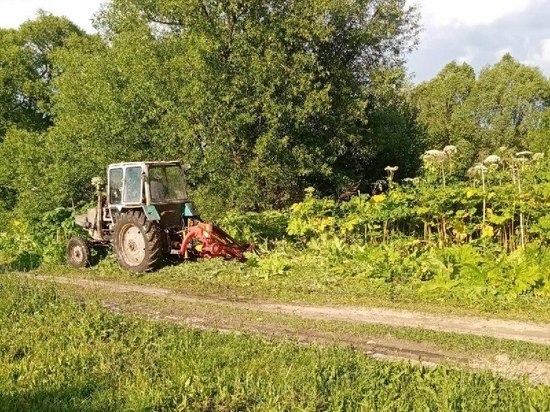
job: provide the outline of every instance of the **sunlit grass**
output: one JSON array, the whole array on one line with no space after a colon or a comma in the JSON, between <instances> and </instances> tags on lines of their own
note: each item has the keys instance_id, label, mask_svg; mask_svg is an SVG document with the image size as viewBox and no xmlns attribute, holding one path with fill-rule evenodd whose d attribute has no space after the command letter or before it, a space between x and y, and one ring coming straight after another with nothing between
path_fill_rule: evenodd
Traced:
<instances>
[{"instance_id":1,"label":"sunlit grass","mask_svg":"<svg viewBox=\"0 0 550 412\"><path fill-rule=\"evenodd\" d=\"M547 410L550 406L550 388L505 380L486 373L476 374L442 368L431 369L403 364L378 362L350 350L333 348L303 347L281 342L268 342L258 338L194 331L179 327L147 322L134 317L118 316L107 313L96 304L86 304L61 297L53 288L31 286L19 280L1 278L0 286L0 409L54 411L67 410L392 410Z\"/></svg>"}]
</instances>

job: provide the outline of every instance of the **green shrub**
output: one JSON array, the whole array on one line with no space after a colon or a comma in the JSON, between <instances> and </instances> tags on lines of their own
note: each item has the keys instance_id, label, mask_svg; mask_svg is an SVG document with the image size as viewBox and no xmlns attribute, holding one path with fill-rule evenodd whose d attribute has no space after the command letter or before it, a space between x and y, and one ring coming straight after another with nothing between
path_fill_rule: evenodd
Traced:
<instances>
[{"instance_id":1,"label":"green shrub","mask_svg":"<svg viewBox=\"0 0 550 412\"><path fill-rule=\"evenodd\" d=\"M58 208L41 215L38 219L23 219L12 216L4 230L0 232L0 251L4 260L9 262L8 267L14 270L27 270L35 268L41 264L57 264L64 261L65 249L68 238L80 232L74 223L74 209Z\"/></svg>"}]
</instances>

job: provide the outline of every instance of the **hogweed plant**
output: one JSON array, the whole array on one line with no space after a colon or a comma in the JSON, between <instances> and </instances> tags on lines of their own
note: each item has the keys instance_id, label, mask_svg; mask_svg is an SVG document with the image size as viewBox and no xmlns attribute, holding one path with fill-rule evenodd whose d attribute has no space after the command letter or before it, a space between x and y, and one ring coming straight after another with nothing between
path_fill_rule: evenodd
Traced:
<instances>
[{"instance_id":1,"label":"hogweed plant","mask_svg":"<svg viewBox=\"0 0 550 412\"><path fill-rule=\"evenodd\" d=\"M526 235L525 222L523 210L523 201L522 178L522 173L526 165L528 164L533 153L529 151L524 151L516 153L516 157L512 158L512 163L515 167L512 169L517 181L518 192L519 212L520 233L521 245L524 250L525 249L526 243Z\"/></svg>"},{"instance_id":2,"label":"hogweed plant","mask_svg":"<svg viewBox=\"0 0 550 412\"><path fill-rule=\"evenodd\" d=\"M477 175L481 176L482 190L482 234L485 228L486 222L487 199L486 190L486 181L485 177L489 169L481 163L477 164L470 169L469 172L472 176L477 176Z\"/></svg>"},{"instance_id":3,"label":"hogweed plant","mask_svg":"<svg viewBox=\"0 0 550 412\"><path fill-rule=\"evenodd\" d=\"M443 186L446 188L447 166L449 170L449 174L453 172L454 168L454 164L453 160L458 150L456 146L448 145L442 150L437 150L433 149L427 151L423 154L422 159L425 168L429 174L434 172L438 175L440 172Z\"/></svg>"},{"instance_id":4,"label":"hogweed plant","mask_svg":"<svg viewBox=\"0 0 550 412\"><path fill-rule=\"evenodd\" d=\"M396 172L400 169L399 168L398 166L386 166L386 168L384 169L387 173L387 178L388 186L391 188L393 188L394 177Z\"/></svg>"},{"instance_id":5,"label":"hogweed plant","mask_svg":"<svg viewBox=\"0 0 550 412\"><path fill-rule=\"evenodd\" d=\"M449 170L449 174L453 174L455 166L454 161L456 155L458 151L457 147L453 145L448 145L443 148L443 152L445 153L447 157L446 162L448 164Z\"/></svg>"}]
</instances>

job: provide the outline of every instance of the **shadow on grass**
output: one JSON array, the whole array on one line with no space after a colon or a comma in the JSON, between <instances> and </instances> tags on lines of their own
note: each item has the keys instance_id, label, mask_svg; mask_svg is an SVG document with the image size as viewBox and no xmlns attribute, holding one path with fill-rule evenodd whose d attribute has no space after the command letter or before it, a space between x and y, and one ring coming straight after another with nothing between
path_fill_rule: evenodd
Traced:
<instances>
[{"instance_id":1,"label":"shadow on grass","mask_svg":"<svg viewBox=\"0 0 550 412\"><path fill-rule=\"evenodd\" d=\"M97 386L92 382L80 387L65 387L57 389L43 389L29 390L15 394L7 394L0 392L0 412L23 411L51 412L70 411L113 411L117 409L113 400L98 392Z\"/></svg>"},{"instance_id":2,"label":"shadow on grass","mask_svg":"<svg viewBox=\"0 0 550 412\"><path fill-rule=\"evenodd\" d=\"M108 257L112 252L112 247L109 245L97 245L90 248L90 259L89 257L90 266L95 266Z\"/></svg>"},{"instance_id":3,"label":"shadow on grass","mask_svg":"<svg viewBox=\"0 0 550 412\"><path fill-rule=\"evenodd\" d=\"M35 253L29 252L25 252L20 254L14 259L8 262L4 263L0 263L0 273L12 272L14 271L27 272L35 269L39 267L42 262L42 257Z\"/></svg>"},{"instance_id":4,"label":"shadow on grass","mask_svg":"<svg viewBox=\"0 0 550 412\"><path fill-rule=\"evenodd\" d=\"M15 258L9 261L0 261L0 274L12 272L29 272L38 268L39 268L43 261L43 257L37 253L29 252L25 252L20 254ZM92 267L98 265L107 258L111 257L114 263L116 260L116 254L112 251L112 247L108 246L96 246L91 250L90 257L90 266ZM168 267L173 267L182 264L183 260L177 256L169 255L161 259L156 269L159 270ZM64 261L60 264L66 264ZM118 266L118 262L114 264Z\"/></svg>"}]
</instances>

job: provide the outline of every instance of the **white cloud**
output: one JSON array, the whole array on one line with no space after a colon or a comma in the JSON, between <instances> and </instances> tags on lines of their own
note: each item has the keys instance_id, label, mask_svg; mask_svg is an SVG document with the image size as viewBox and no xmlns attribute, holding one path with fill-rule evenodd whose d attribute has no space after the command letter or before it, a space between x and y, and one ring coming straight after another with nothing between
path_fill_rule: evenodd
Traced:
<instances>
[{"instance_id":1,"label":"white cloud","mask_svg":"<svg viewBox=\"0 0 550 412\"><path fill-rule=\"evenodd\" d=\"M530 65L542 67L546 67L550 66L550 38L546 38L541 40L539 44L537 49L530 51L527 58L524 62Z\"/></svg>"},{"instance_id":2,"label":"white cloud","mask_svg":"<svg viewBox=\"0 0 550 412\"><path fill-rule=\"evenodd\" d=\"M476 47L469 46L465 46L461 51L463 53L456 56L455 59L459 64L466 63L471 65L475 59L477 55L478 51Z\"/></svg>"},{"instance_id":3,"label":"white cloud","mask_svg":"<svg viewBox=\"0 0 550 412\"><path fill-rule=\"evenodd\" d=\"M541 41L541 57L542 61L546 63L550 63L550 38L548 38Z\"/></svg>"},{"instance_id":4,"label":"white cloud","mask_svg":"<svg viewBox=\"0 0 550 412\"><path fill-rule=\"evenodd\" d=\"M93 31L91 19L95 13L99 11L100 5L107 0L7 0L0 0L0 28L16 28L25 21L36 17L36 13L40 8L55 15L65 16L82 28L90 32Z\"/></svg>"},{"instance_id":5,"label":"white cloud","mask_svg":"<svg viewBox=\"0 0 550 412\"><path fill-rule=\"evenodd\" d=\"M550 14L550 0L464 0L460 2L447 0L406 0L410 4L418 4L421 9L424 30L418 50L409 56L408 67L416 75L414 79L418 82L432 78L444 65L453 60L470 63L477 71L486 66L497 63L505 53L509 53L521 62L540 68L546 76L550 76L550 26L547 19Z\"/></svg>"},{"instance_id":6,"label":"white cloud","mask_svg":"<svg viewBox=\"0 0 550 412\"><path fill-rule=\"evenodd\" d=\"M434 26L438 27L449 26L473 26L483 24L490 24L505 16L522 11L527 7L532 0L463 0L459 1L453 0L408 0L412 4L419 4L424 22L427 26Z\"/></svg>"}]
</instances>

